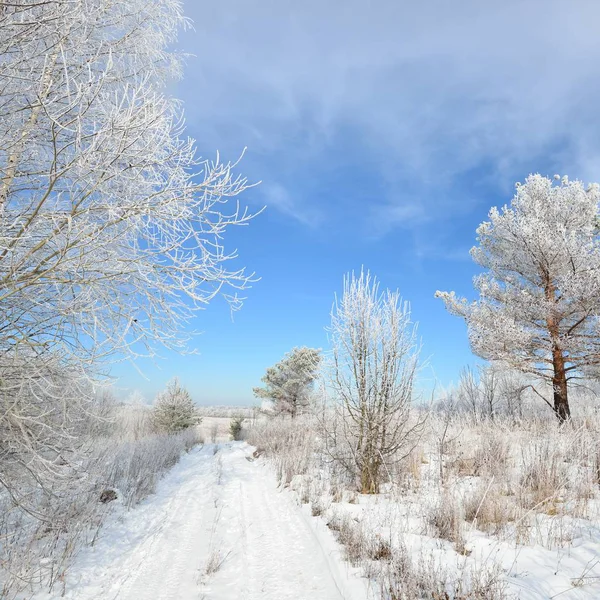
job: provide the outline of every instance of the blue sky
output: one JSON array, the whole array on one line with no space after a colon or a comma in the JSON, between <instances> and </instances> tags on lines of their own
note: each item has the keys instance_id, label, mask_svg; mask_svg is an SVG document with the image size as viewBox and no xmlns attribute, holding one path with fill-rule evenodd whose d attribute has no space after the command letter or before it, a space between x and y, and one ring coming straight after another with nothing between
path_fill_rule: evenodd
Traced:
<instances>
[{"instance_id":1,"label":"blue sky","mask_svg":"<svg viewBox=\"0 0 600 600\"><path fill-rule=\"evenodd\" d=\"M435 376L444 385L457 378L461 366L473 362L462 321L446 313L442 302L432 297L438 288L473 297L471 280L476 271L467 251L475 242L475 230L492 206L510 202L515 183L534 171L597 182L600 153L600 123L598 112L600 49L597 32L600 7L596 0L412 1L399 0L361 1L220 0L212 3L186 0L183 5L195 28L181 34L178 47L189 54L185 75L173 92L184 101L188 134L197 139L201 155L211 158L216 150L232 160L248 147L239 169L259 186L246 192L243 199L251 208L268 207L250 226L231 232L226 245L239 251L239 261L262 278L248 292L244 308L232 318L224 302L215 301L193 324L204 333L192 342L199 355L182 357L166 352L157 362L137 361L144 378L127 362L115 368L123 395L137 387L149 401L171 376L178 375L200 404L252 404L252 390L266 369L294 346L328 347L325 331L335 291L340 290L344 273L366 267L387 287L400 289L418 322L429 367L423 371L423 388L429 387Z\"/></svg>"}]
</instances>

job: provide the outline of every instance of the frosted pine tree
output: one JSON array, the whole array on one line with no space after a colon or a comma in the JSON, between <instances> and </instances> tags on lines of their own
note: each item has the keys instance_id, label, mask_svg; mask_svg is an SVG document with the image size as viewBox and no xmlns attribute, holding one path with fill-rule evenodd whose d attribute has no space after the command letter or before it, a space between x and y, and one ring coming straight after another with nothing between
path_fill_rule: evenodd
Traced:
<instances>
[{"instance_id":1,"label":"frosted pine tree","mask_svg":"<svg viewBox=\"0 0 600 600\"><path fill-rule=\"evenodd\" d=\"M176 433L200 423L201 419L198 414L197 408L194 403L188 391L180 385L178 378L173 378L167 384L166 389L158 394L153 407L152 416L154 426L157 431L169 433Z\"/></svg>"},{"instance_id":2,"label":"frosted pine tree","mask_svg":"<svg viewBox=\"0 0 600 600\"><path fill-rule=\"evenodd\" d=\"M553 391L552 403L545 398L562 423L570 417L568 391L573 382L587 373L597 372L600 362L600 241L598 235L598 205L600 193L597 183L585 188L581 182L555 176L555 181L539 175L530 175L522 186L518 184L511 205L489 211L489 220L481 224L477 230L479 245L471 250L472 259L486 271L473 280L480 299L472 303L455 296L454 292L437 292L451 312L466 319L471 347L476 354L488 360L499 360L523 372L533 374L549 383Z\"/></svg>"},{"instance_id":3,"label":"frosted pine tree","mask_svg":"<svg viewBox=\"0 0 600 600\"><path fill-rule=\"evenodd\" d=\"M304 347L292 349L279 363L268 369L261 380L265 385L264 387L255 387L254 396L272 401L274 410L277 414L288 414L294 417L307 409L310 403L310 396L315 378L321 361L320 350Z\"/></svg>"}]
</instances>

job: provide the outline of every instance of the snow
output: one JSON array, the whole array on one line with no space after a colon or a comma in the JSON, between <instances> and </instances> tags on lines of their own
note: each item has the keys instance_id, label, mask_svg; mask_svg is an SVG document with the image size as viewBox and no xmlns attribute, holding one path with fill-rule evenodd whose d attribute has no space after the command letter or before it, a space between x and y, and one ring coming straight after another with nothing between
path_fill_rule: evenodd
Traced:
<instances>
[{"instance_id":1,"label":"snow","mask_svg":"<svg viewBox=\"0 0 600 600\"><path fill-rule=\"evenodd\" d=\"M600 597L600 530L581 519L571 519L573 526L561 532L569 541L561 546L537 543L522 545L503 537L491 537L473 528L466 536L467 556L458 555L449 542L430 536L411 501L421 504L425 498L409 493L403 498L384 493L378 496L359 496L352 502L329 502L329 508L319 517L312 517L308 503L300 507L294 485L287 489L278 488L271 464L253 455L254 448L243 442L229 442L216 445L210 444L189 451L160 483L155 494L130 511L115 502L112 515L93 546L81 551L67 575L64 588L35 596L35 600L67 599L79 600L375 600L375 584L360 576L361 571L343 560L343 551L326 524L332 512L346 514L372 534L401 539L415 560L421 555L448 572L469 573L471 568L495 567L507 585L507 597L522 600L550 599L589 600ZM550 528L559 517L544 516Z\"/></svg>"},{"instance_id":2,"label":"snow","mask_svg":"<svg viewBox=\"0 0 600 600\"><path fill-rule=\"evenodd\" d=\"M473 573L497 572L505 586L505 597L511 600L594 600L600 598L600 526L597 520L592 521L564 516L537 515L537 542L532 532L531 544L516 543L512 535L490 536L472 527L465 534L466 555L457 553L452 543L433 536L422 516L434 496L433 490L429 498L426 494L408 492L401 496L384 493L377 495L357 495L356 502L331 502L331 495L323 494L320 500L327 508L317 520L323 523L334 515L350 517L372 536L380 535L385 539L391 539L393 548L401 541L416 564L422 558L434 569L447 573L453 578L467 580ZM292 484L299 492L303 485L299 476ZM600 507L591 501L595 515Z\"/></svg>"},{"instance_id":3,"label":"snow","mask_svg":"<svg viewBox=\"0 0 600 600\"><path fill-rule=\"evenodd\" d=\"M322 522L312 518L297 505L291 493L277 489L273 472L252 454L253 448L244 443L228 443L217 446L209 445L193 450L163 479L154 495L129 512L117 506L114 517L104 528L95 544L81 553L66 578L64 590L37 596L38 600L63 597L74 600L232 600L239 598L250 600L367 600L367 583L342 561L339 550L331 534Z\"/></svg>"}]
</instances>

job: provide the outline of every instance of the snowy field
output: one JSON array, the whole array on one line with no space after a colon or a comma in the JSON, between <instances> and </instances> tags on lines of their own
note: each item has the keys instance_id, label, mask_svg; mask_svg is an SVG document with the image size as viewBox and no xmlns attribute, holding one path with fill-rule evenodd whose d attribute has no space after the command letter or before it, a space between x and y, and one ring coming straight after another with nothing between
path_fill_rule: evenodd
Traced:
<instances>
[{"instance_id":1,"label":"snowy field","mask_svg":"<svg viewBox=\"0 0 600 600\"><path fill-rule=\"evenodd\" d=\"M218 416L207 416L202 418L202 423L198 426L202 438L208 442L224 442L230 440L230 429L231 418Z\"/></svg>"},{"instance_id":2,"label":"snowy field","mask_svg":"<svg viewBox=\"0 0 600 600\"><path fill-rule=\"evenodd\" d=\"M254 407L209 406L203 406L198 408L198 413L201 417L199 428L200 435L206 442L219 443L225 442L231 440L230 429L232 419L237 418L244 418L243 425L247 428L255 419L259 418L257 411Z\"/></svg>"}]
</instances>

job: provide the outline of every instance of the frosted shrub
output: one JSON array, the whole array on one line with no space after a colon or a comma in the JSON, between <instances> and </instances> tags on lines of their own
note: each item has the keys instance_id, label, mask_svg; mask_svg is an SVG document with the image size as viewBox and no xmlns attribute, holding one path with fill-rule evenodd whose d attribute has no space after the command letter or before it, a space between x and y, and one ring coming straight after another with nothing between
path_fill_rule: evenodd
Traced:
<instances>
[{"instance_id":1,"label":"frosted shrub","mask_svg":"<svg viewBox=\"0 0 600 600\"><path fill-rule=\"evenodd\" d=\"M331 392L330 404L335 416L325 430L327 441L326 447L332 459L355 476L358 489L363 493L376 494L387 475L402 457L409 453L418 440L422 424L413 412L414 388L420 349L416 324L412 321L409 304L403 301L398 291L380 291L379 282L366 271L359 275L349 274L344 279L342 296L335 301L328 330L333 348L332 357L327 373L327 384Z\"/></svg>"},{"instance_id":2,"label":"frosted shrub","mask_svg":"<svg viewBox=\"0 0 600 600\"><path fill-rule=\"evenodd\" d=\"M178 462L182 452L187 451L196 444L200 442L197 432L192 429L169 435L153 435L137 441L126 442L114 448L114 442L108 442L112 449L106 450L105 459L110 465L105 473L105 480L107 485L118 490L124 504L129 507L135 504L154 492L157 483L163 474Z\"/></svg>"},{"instance_id":3,"label":"frosted shrub","mask_svg":"<svg viewBox=\"0 0 600 600\"><path fill-rule=\"evenodd\" d=\"M112 510L113 502L130 507L154 492L158 481L179 459L182 454L201 441L195 427L170 435L152 435L141 438L129 431L126 425L135 426L135 422L124 412L117 408L113 422L113 436L88 439L78 458L77 464L72 466L70 476L60 481L55 480L50 491L22 474L18 483L19 491L28 496L27 511L21 510L7 493L0 493L0 563L2 567L0 574L1 597L11 598L28 586L44 586L52 591L63 578L80 547L94 542L107 514ZM126 414L126 424L119 424L117 419L120 414Z\"/></svg>"},{"instance_id":4,"label":"frosted shrub","mask_svg":"<svg viewBox=\"0 0 600 600\"><path fill-rule=\"evenodd\" d=\"M280 483L285 484L290 483L295 475L301 475L308 472L315 460L315 454L318 448L317 433L317 423L312 417L302 416L292 419L279 417L266 419L257 423L248 431L247 440L249 444L256 446L259 452L265 452L274 463Z\"/></svg>"},{"instance_id":5,"label":"frosted shrub","mask_svg":"<svg viewBox=\"0 0 600 600\"><path fill-rule=\"evenodd\" d=\"M150 406L141 404L127 404L116 407L114 420L112 424L114 433L122 439L133 440L142 439L154 433L153 416L152 411Z\"/></svg>"},{"instance_id":6,"label":"frosted shrub","mask_svg":"<svg viewBox=\"0 0 600 600\"><path fill-rule=\"evenodd\" d=\"M505 593L506 586L501 577L501 571L498 566L464 569L457 575L452 574L430 555L420 554L417 558L402 545L394 549L392 559L383 566L378 577L381 600L503 600L509 597Z\"/></svg>"}]
</instances>

